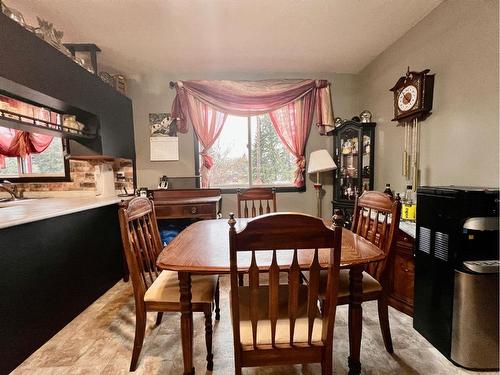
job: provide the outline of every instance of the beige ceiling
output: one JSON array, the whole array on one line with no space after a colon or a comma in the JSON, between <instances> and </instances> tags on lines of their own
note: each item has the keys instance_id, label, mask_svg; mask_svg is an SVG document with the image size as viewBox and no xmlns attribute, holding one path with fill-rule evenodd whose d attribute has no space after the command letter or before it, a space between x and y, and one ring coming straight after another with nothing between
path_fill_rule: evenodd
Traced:
<instances>
[{"instance_id":1,"label":"beige ceiling","mask_svg":"<svg viewBox=\"0 0 500 375\"><path fill-rule=\"evenodd\" d=\"M128 75L145 73L152 70L163 73L201 75L208 74L333 73L357 73L435 8L443 0L190 0L4 0L6 4L21 11L30 24L36 25L36 14L53 23L57 29L64 31L63 42L96 43L102 50L98 61Z\"/></svg>"}]
</instances>

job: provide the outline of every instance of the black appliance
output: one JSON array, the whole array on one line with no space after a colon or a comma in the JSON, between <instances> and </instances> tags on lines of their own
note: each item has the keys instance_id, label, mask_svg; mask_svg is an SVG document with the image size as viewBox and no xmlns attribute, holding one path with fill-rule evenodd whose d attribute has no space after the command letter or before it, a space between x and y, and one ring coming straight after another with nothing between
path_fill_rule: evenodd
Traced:
<instances>
[{"instance_id":1,"label":"black appliance","mask_svg":"<svg viewBox=\"0 0 500 375\"><path fill-rule=\"evenodd\" d=\"M483 230L473 231L464 228L465 221L471 218L498 217L499 189L495 188L452 186L440 186L438 187L419 187L417 193L417 232L415 250L414 328L420 333L444 355L451 360L455 276L456 272L467 271L464 261L499 260L498 230Z\"/></svg>"}]
</instances>

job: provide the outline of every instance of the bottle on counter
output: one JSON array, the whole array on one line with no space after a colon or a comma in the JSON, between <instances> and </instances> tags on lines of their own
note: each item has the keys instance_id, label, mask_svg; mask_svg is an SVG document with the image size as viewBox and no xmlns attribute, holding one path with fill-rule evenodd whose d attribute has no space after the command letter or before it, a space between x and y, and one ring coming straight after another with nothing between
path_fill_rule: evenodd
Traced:
<instances>
[{"instance_id":1,"label":"bottle on counter","mask_svg":"<svg viewBox=\"0 0 500 375\"><path fill-rule=\"evenodd\" d=\"M394 195L390 187L390 185L391 184L387 183L384 191L383 192L391 197L394 197Z\"/></svg>"},{"instance_id":2,"label":"bottle on counter","mask_svg":"<svg viewBox=\"0 0 500 375\"><path fill-rule=\"evenodd\" d=\"M406 188L405 199L403 202L402 207L402 211L401 216L402 220L415 221L416 217L416 205L414 201L413 200L413 196L412 185L407 185Z\"/></svg>"},{"instance_id":3,"label":"bottle on counter","mask_svg":"<svg viewBox=\"0 0 500 375\"><path fill-rule=\"evenodd\" d=\"M412 189L412 185L408 185L406 186L405 199L408 204L412 204L413 200L412 197L413 193Z\"/></svg>"}]
</instances>

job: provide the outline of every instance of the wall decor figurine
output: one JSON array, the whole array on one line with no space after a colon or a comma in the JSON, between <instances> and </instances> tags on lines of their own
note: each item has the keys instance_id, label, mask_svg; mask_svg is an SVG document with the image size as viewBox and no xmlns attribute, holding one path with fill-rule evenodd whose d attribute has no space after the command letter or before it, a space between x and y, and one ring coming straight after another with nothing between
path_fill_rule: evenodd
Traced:
<instances>
[{"instance_id":1,"label":"wall decor figurine","mask_svg":"<svg viewBox=\"0 0 500 375\"><path fill-rule=\"evenodd\" d=\"M362 111L359 117L361 118L361 122L363 123L367 123L371 122L372 116L371 112L367 111L369 110L366 110Z\"/></svg>"},{"instance_id":2,"label":"wall decor figurine","mask_svg":"<svg viewBox=\"0 0 500 375\"><path fill-rule=\"evenodd\" d=\"M8 7L5 3L0 0L0 6L2 13L13 20L18 23L22 26L30 31L34 32L34 28L28 24L26 22L22 13L15 9Z\"/></svg>"},{"instance_id":3,"label":"wall decor figurine","mask_svg":"<svg viewBox=\"0 0 500 375\"><path fill-rule=\"evenodd\" d=\"M35 34L40 38L46 42L50 44L64 54L71 58L72 58L71 52L63 45L62 40L64 33L55 29L52 23L38 17L37 18L37 22L38 20L39 27L34 30Z\"/></svg>"}]
</instances>

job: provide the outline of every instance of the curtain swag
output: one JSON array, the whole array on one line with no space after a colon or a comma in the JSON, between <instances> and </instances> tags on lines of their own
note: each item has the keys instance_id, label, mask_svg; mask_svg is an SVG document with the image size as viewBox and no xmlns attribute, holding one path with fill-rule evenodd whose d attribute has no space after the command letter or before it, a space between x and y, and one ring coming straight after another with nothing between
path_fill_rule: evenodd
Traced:
<instances>
[{"instance_id":1,"label":"curtain swag","mask_svg":"<svg viewBox=\"0 0 500 375\"><path fill-rule=\"evenodd\" d=\"M24 157L27 155L41 153L49 146L52 141L53 137L51 136L23 131L4 127L0 127L0 168L5 168L5 157ZM30 160L28 158L28 169L31 170Z\"/></svg>"},{"instance_id":2,"label":"curtain swag","mask_svg":"<svg viewBox=\"0 0 500 375\"><path fill-rule=\"evenodd\" d=\"M330 83L325 80L302 80L228 81L178 81L175 86L177 91L172 107L172 116L177 119L178 132L187 133L187 121L188 115L194 130L204 149L200 153L202 157L202 187L210 186L209 173L213 165L213 161L208 152L220 133L228 114L239 116L251 116L269 113L274 127L280 139L286 147L296 158L295 186L302 187L305 182L303 176L305 168L305 147L312 123L315 109L320 133L325 134L325 127L333 127L333 114L331 100Z\"/></svg>"}]
</instances>

